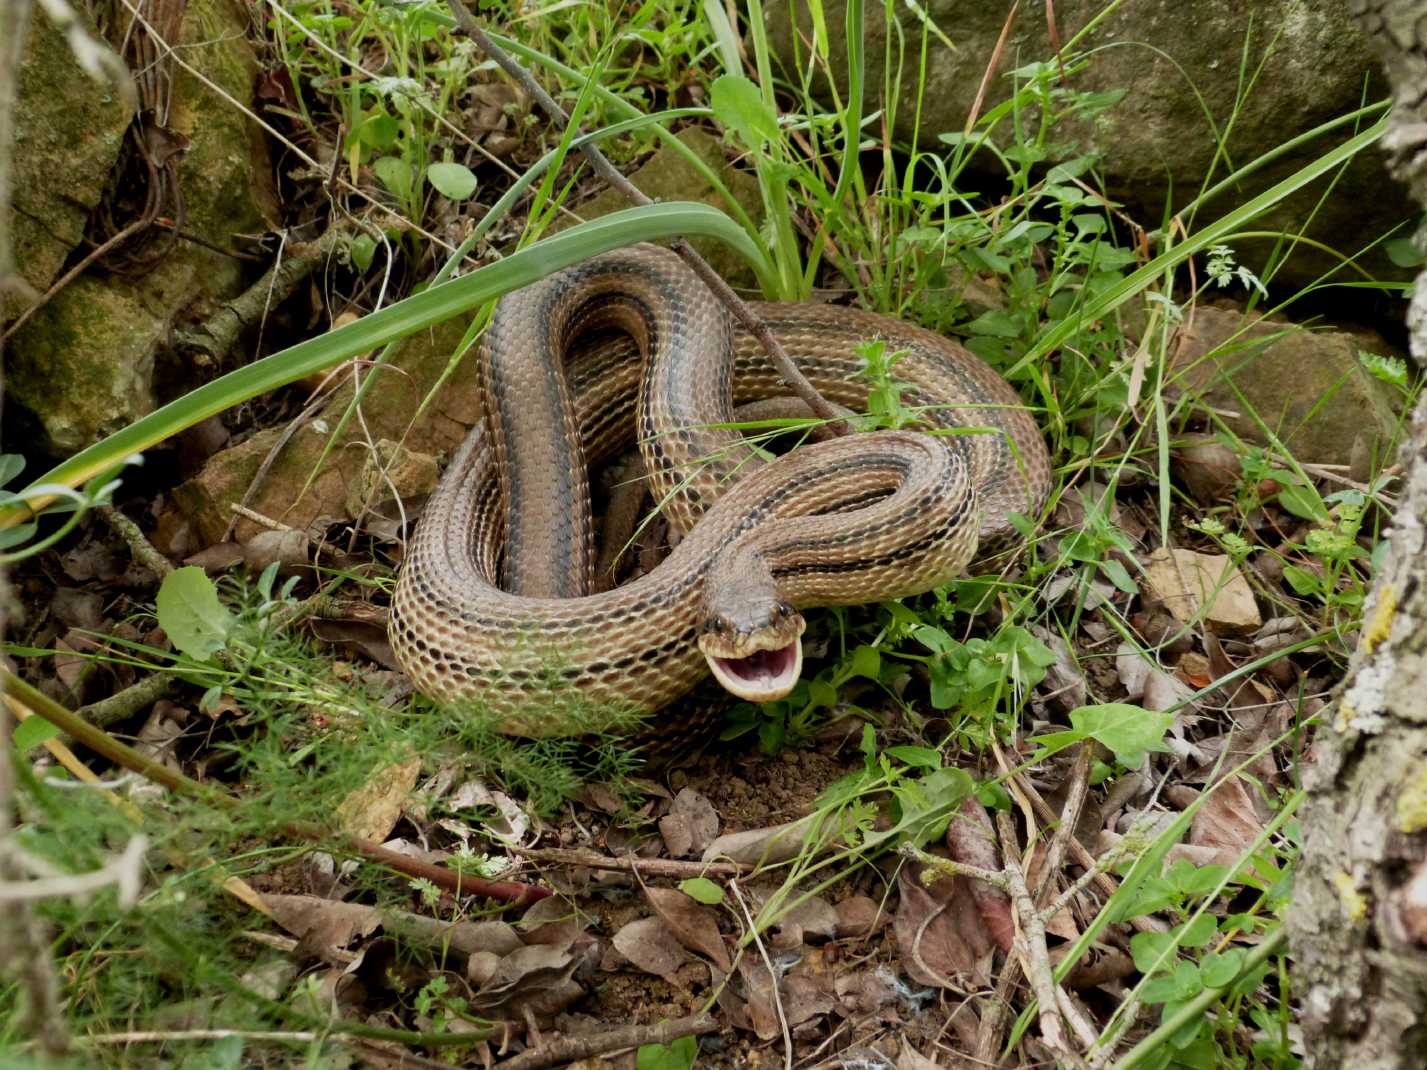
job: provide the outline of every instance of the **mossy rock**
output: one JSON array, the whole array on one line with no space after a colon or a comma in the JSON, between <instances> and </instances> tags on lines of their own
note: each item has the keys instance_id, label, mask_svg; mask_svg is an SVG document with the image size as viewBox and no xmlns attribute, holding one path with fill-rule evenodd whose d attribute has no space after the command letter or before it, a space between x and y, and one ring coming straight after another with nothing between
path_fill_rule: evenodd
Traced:
<instances>
[{"instance_id":1,"label":"mossy rock","mask_svg":"<svg viewBox=\"0 0 1427 1070\"><path fill-rule=\"evenodd\" d=\"M1095 153L1108 193L1153 226L1163 220L1166 206L1181 207L1232 169L1326 122L1386 95L1377 64L1347 5L1305 3L1300 0L1200 0L1191 6L1169 0L1138 0L1121 6L1095 25L1078 47L1089 60L1056 88L1082 93L1125 92L1117 104L1088 121L1068 120L1052 129L1049 163L1084 152ZM879 108L889 37L894 64L900 40L907 53L895 115L896 136L934 152L948 152L937 136L962 132L1005 24L1008 6L955 0L929 0L921 5L864 4L866 112ZM1304 188L1255 221L1253 229L1305 233L1349 255L1418 214L1404 188L1388 176L1380 151L1371 149ZM1012 26L979 114L984 116L1010 97L1014 83L1010 72L1034 61L1056 61L1043 8L1023 6ZM1290 175L1355 132L1349 131L1308 141L1226 190L1199 212L1199 220L1211 220ZM790 77L805 66L810 30L807 5L796 0L768 0L765 20L775 57ZM1301 244L1276 276L1280 282L1302 284L1341 264L1338 258ZM1060 43L1068 40L1105 10L1104 0L1064 0L1053 5ZM846 88L845 0L825 0L832 69L840 88ZM934 33L927 36L926 89L918 101L916 91L923 26L921 11L956 45L952 51ZM1374 249L1360 262L1380 277L1407 279L1411 274ZM1272 242L1237 242L1241 262L1261 270ZM992 138L1004 146L1015 135L1012 123L1003 119ZM1022 129L1035 129L1035 113L1021 115ZM1222 156L1215 133L1229 132ZM886 11L894 12L894 33L887 30ZM827 97L825 80L815 88Z\"/></svg>"},{"instance_id":2,"label":"mossy rock","mask_svg":"<svg viewBox=\"0 0 1427 1070\"><path fill-rule=\"evenodd\" d=\"M67 42L37 7L31 19L21 63L15 116L12 244L20 276L38 293L44 292L58 275L66 259L82 239L88 216L102 196L132 116L110 86L93 80L80 68Z\"/></svg>"}]
</instances>

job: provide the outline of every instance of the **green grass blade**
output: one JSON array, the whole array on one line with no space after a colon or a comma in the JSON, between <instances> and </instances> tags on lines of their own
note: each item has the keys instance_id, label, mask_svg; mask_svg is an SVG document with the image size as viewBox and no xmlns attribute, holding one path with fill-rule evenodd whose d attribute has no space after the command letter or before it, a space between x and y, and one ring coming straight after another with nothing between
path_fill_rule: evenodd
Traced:
<instances>
[{"instance_id":1,"label":"green grass blade","mask_svg":"<svg viewBox=\"0 0 1427 1070\"><path fill-rule=\"evenodd\" d=\"M1079 316L1066 318L1036 341L1005 374L1013 380L1027 367L1052 352L1087 323L1101 318L1147 287L1157 276L1199 252L1221 242L1224 237L1242 227L1280 201L1362 151L1382 136L1386 129L1386 119L1381 119L1370 127L1194 234L1129 275L1081 308Z\"/></svg>"},{"instance_id":2,"label":"green grass blade","mask_svg":"<svg viewBox=\"0 0 1427 1070\"><path fill-rule=\"evenodd\" d=\"M568 229L497 262L403 300L352 323L269 356L208 383L69 458L34 482L76 486L132 454L139 453L191 426L234 405L414 333L595 255L642 241L694 235L720 238L754 265L761 259L748 234L725 214L709 206L690 202L670 202L627 209ZM0 514L0 526L9 526L26 518L24 510L12 509Z\"/></svg>"}]
</instances>

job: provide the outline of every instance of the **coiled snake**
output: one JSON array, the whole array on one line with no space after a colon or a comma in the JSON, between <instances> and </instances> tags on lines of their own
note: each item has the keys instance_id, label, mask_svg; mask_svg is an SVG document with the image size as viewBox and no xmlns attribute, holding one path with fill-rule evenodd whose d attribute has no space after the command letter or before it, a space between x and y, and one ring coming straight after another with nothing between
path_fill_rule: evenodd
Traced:
<instances>
[{"instance_id":1,"label":"coiled snake","mask_svg":"<svg viewBox=\"0 0 1427 1070\"><path fill-rule=\"evenodd\" d=\"M922 593L959 575L977 552L1014 540L1009 513L1037 514L1050 488L1049 462L1040 433L1013 390L983 362L949 339L886 317L830 305L770 303L754 306L814 385L831 402L860 409L869 395L856 345L875 338L904 353L893 368L922 427L963 429L947 436L902 430L856 434L811 444L766 464L730 425L734 404L787 393L754 339L734 330L728 314L674 254L641 245L599 257L502 299L487 335L481 380L487 419L472 430L433 493L407 551L393 600L389 633L396 655L421 691L442 702L474 702L501 716L506 730L535 736L564 730L548 711L574 695L584 707L653 713L712 673L730 692L761 701L787 694L801 671L802 608L870 602ZM665 560L644 576L613 590L590 595L590 499L586 470L626 449L636 430L651 487L682 539ZM643 358L615 339L618 333L634 339Z\"/></svg>"}]
</instances>

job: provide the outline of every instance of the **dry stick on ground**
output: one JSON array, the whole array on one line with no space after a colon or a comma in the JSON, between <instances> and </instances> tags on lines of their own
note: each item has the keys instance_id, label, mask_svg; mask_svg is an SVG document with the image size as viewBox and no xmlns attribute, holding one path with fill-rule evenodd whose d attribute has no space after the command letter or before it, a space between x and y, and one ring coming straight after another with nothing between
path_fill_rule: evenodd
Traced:
<instances>
[{"instance_id":1,"label":"dry stick on ground","mask_svg":"<svg viewBox=\"0 0 1427 1070\"><path fill-rule=\"evenodd\" d=\"M563 1037L529 1050L498 1064L496 1070L543 1070L577 1060L650 1044L668 1045L681 1037L719 1032L719 1023L709 1015L698 1015L650 1025L627 1026L599 1032Z\"/></svg>"},{"instance_id":2,"label":"dry stick on ground","mask_svg":"<svg viewBox=\"0 0 1427 1070\"><path fill-rule=\"evenodd\" d=\"M611 856L573 849L549 848L545 849L512 847L512 852L532 862L560 865L569 865L601 870L633 872L645 876L679 879L699 877L735 879L755 872L756 866L733 862L711 863L665 859L648 859L630 856Z\"/></svg>"},{"instance_id":3,"label":"dry stick on ground","mask_svg":"<svg viewBox=\"0 0 1427 1070\"><path fill-rule=\"evenodd\" d=\"M785 1058L784 1062L786 1070L792 1070L794 1055L790 1028L782 1002L779 986L780 974L776 969L761 938L756 921L748 907L737 881L730 881L728 885L734 896L747 922L749 932L768 973L772 999L781 1030L785 1049Z\"/></svg>"},{"instance_id":4,"label":"dry stick on ground","mask_svg":"<svg viewBox=\"0 0 1427 1070\"><path fill-rule=\"evenodd\" d=\"M732 313L739 324L757 338L778 373L819 419L826 421L830 429L839 434L849 430L832 405L823 398L797 367L767 327L685 239L673 240L671 247ZM568 126L569 117L559 105L518 62L490 39L461 0L447 0L461 30L531 96L562 131ZM597 174L635 205L646 205L655 203L612 165L592 141L580 145L581 152Z\"/></svg>"},{"instance_id":5,"label":"dry stick on ground","mask_svg":"<svg viewBox=\"0 0 1427 1070\"><path fill-rule=\"evenodd\" d=\"M314 241L287 246L288 257L277 259L269 270L240 296L226 304L203 323L189 330L177 333L173 340L173 348L180 353L197 353L215 361L227 353L243 330L265 316L271 308L291 295L299 284L333 253L347 234L346 228L334 225Z\"/></svg>"},{"instance_id":6,"label":"dry stick on ground","mask_svg":"<svg viewBox=\"0 0 1427 1070\"><path fill-rule=\"evenodd\" d=\"M1054 979L1046 941L1045 920L1032 899L1019 858L1014 824L1009 814L1001 810L995 817L1002 846L1005 886L1014 903L1021 930L1017 940L1022 960L1022 967L1037 998L1041 1037L1052 1050L1075 1066L1083 1065L1083 1061L1071 1046L1065 1031L1057 985Z\"/></svg>"},{"instance_id":7,"label":"dry stick on ground","mask_svg":"<svg viewBox=\"0 0 1427 1070\"><path fill-rule=\"evenodd\" d=\"M6 670L0 669L0 690L100 755L173 791L225 807L241 806L241 800L219 789L212 788L152 760L80 718ZM454 894L477 895L512 903L528 904L553 894L550 888L516 882L487 880L414 859L361 838L328 831L310 824L293 822L283 826L283 833L294 838L320 844L335 839L357 855L388 866L409 876L425 879Z\"/></svg>"}]
</instances>

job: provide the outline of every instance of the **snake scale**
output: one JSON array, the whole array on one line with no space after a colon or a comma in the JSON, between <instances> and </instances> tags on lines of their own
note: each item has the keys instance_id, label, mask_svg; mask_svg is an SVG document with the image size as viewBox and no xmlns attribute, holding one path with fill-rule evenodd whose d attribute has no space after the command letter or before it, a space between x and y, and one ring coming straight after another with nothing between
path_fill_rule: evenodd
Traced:
<instances>
[{"instance_id":1,"label":"snake scale","mask_svg":"<svg viewBox=\"0 0 1427 1070\"><path fill-rule=\"evenodd\" d=\"M388 631L395 653L420 690L443 703L474 703L500 716L504 730L533 736L565 731L551 711L573 698L584 708L655 713L711 673L729 691L761 702L788 693L801 671L802 608L871 602L922 593L961 574L974 556L1014 541L1010 513L1037 514L1050 490L1050 466L1040 431L1014 391L991 368L952 340L890 318L847 308L807 303L755 304L754 309L826 399L857 410L866 404L869 385L854 347L874 338L903 353L893 368L907 408L920 411L919 426L962 430L945 436L903 429L842 436L765 462L730 425L735 404L787 394L755 339L735 329L726 311L676 256L654 246L638 246L597 257L501 299L485 341L481 380L485 412L449 464L410 542L394 595ZM612 590L591 594L589 468L616 457L637 438L653 495L681 539L666 559L645 575Z\"/></svg>"}]
</instances>

